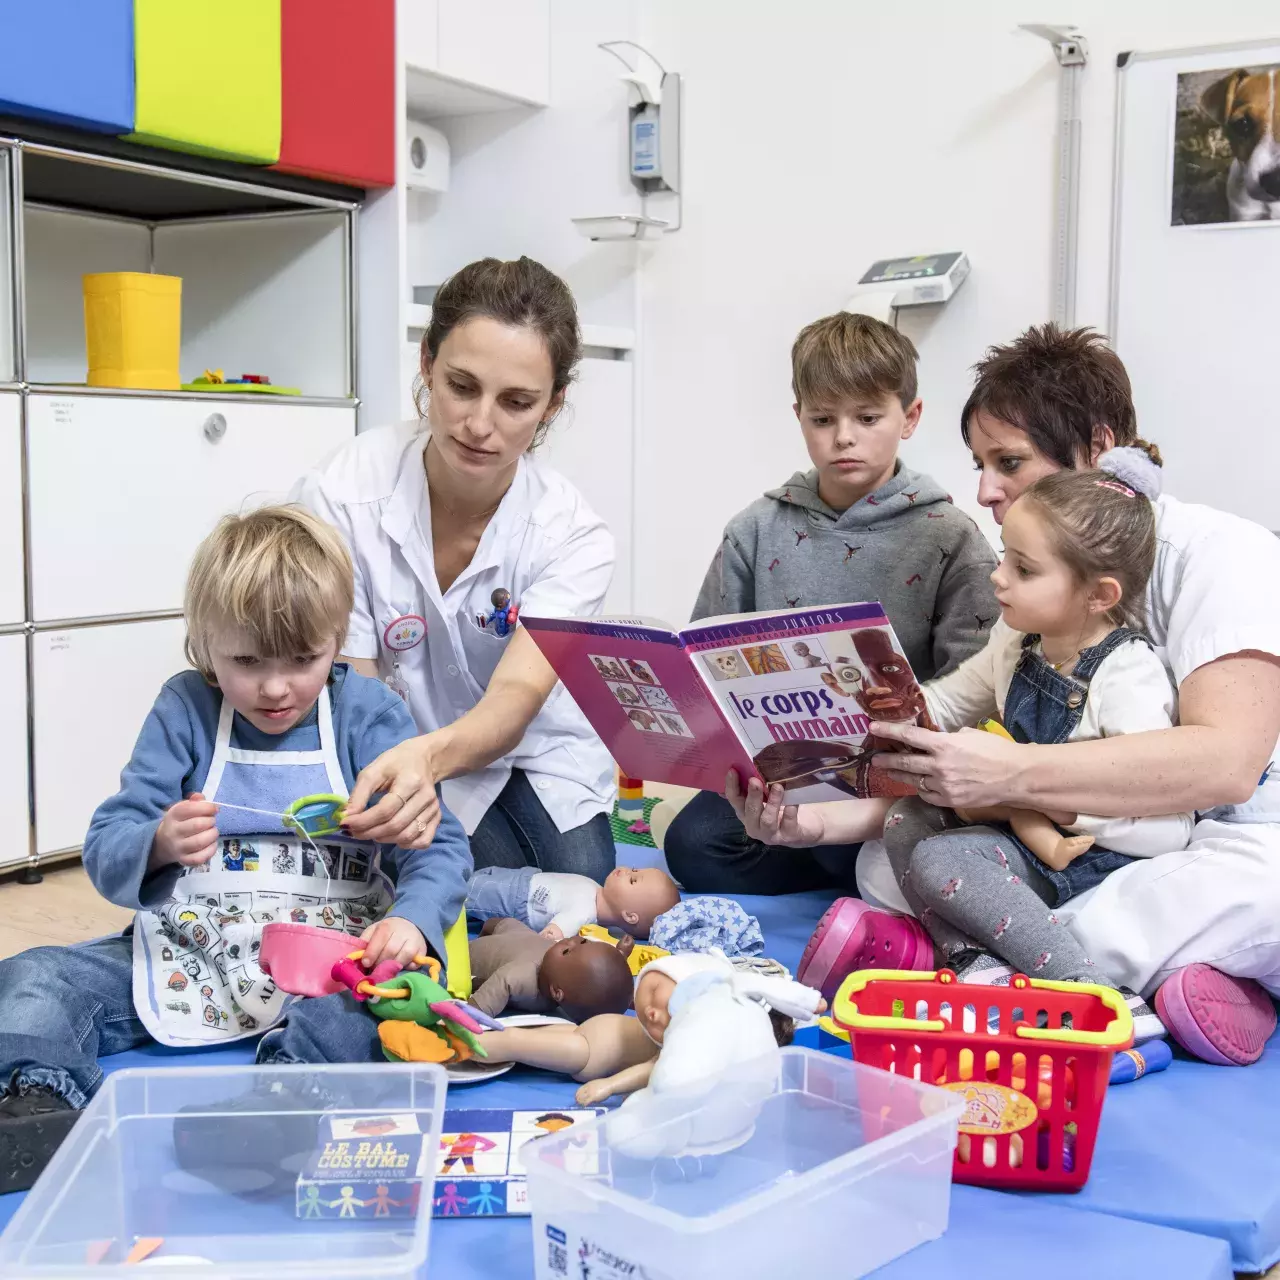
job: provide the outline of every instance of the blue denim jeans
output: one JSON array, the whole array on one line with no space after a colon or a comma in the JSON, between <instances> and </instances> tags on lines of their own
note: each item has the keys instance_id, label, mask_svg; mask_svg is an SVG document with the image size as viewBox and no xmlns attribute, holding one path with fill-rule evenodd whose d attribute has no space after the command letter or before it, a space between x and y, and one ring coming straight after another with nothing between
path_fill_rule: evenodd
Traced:
<instances>
[{"instance_id":1,"label":"blue denim jeans","mask_svg":"<svg viewBox=\"0 0 1280 1280\"><path fill-rule=\"evenodd\" d=\"M529 926L528 903L533 877L538 873L534 867L515 869L500 867L485 867L476 871L470 879L466 902L466 912L469 917L483 921L492 919L513 918Z\"/></svg>"},{"instance_id":2,"label":"blue denim jeans","mask_svg":"<svg viewBox=\"0 0 1280 1280\"><path fill-rule=\"evenodd\" d=\"M599 814L577 828L561 833L547 812L525 773L517 768L470 838L475 868L498 867L516 868L531 867L544 871L581 874L600 883L615 868L616 850L608 815Z\"/></svg>"},{"instance_id":3,"label":"blue denim jeans","mask_svg":"<svg viewBox=\"0 0 1280 1280\"><path fill-rule=\"evenodd\" d=\"M687 892L758 895L777 895L832 888L858 897L854 868L861 845L834 845L811 849L771 846L750 838L728 801L718 794L704 791L695 796L670 824L664 843L664 854L672 876Z\"/></svg>"},{"instance_id":4,"label":"blue denim jeans","mask_svg":"<svg viewBox=\"0 0 1280 1280\"><path fill-rule=\"evenodd\" d=\"M0 1090L12 1082L49 1087L76 1108L83 1107L104 1078L97 1059L144 1045L152 1039L135 1011L132 995L132 930L123 934L75 946L35 948L0 962ZM382 1060L376 1018L347 995L301 1000L289 1008L285 1023L263 1036L256 1056L260 1063L362 1062Z\"/></svg>"}]
</instances>

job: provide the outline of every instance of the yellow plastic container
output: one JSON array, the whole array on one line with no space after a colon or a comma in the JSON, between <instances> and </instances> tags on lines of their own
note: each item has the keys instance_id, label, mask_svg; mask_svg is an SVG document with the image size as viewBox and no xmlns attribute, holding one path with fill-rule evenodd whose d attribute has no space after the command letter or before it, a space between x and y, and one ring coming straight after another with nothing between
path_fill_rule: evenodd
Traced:
<instances>
[{"instance_id":1,"label":"yellow plastic container","mask_svg":"<svg viewBox=\"0 0 1280 1280\"><path fill-rule=\"evenodd\" d=\"M179 372L181 325L181 277L133 272L116 272L84 275L83 284L88 365L87 385L139 389L178 390L182 384Z\"/></svg>"}]
</instances>

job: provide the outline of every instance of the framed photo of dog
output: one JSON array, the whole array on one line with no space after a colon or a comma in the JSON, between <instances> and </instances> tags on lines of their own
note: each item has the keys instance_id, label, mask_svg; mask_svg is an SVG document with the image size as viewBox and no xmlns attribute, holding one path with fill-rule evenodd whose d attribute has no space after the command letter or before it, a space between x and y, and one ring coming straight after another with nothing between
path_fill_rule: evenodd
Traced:
<instances>
[{"instance_id":1,"label":"framed photo of dog","mask_svg":"<svg viewBox=\"0 0 1280 1280\"><path fill-rule=\"evenodd\" d=\"M1280 63L1266 63L1181 72L1176 77L1170 220L1173 227L1248 224L1280 225Z\"/></svg>"}]
</instances>

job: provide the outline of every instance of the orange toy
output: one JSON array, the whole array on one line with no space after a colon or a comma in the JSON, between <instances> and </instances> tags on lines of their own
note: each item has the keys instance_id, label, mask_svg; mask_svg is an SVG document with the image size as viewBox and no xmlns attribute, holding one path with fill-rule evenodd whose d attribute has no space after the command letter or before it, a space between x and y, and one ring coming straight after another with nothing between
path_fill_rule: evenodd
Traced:
<instances>
[{"instance_id":1,"label":"orange toy","mask_svg":"<svg viewBox=\"0 0 1280 1280\"><path fill-rule=\"evenodd\" d=\"M1033 980L1017 974L1008 987L960 984L951 971L925 972L863 970L844 979L832 1007L836 1023L849 1031L856 1061L962 1093L966 1101L953 1167L955 1181L993 1187L1075 1191L1087 1181L1114 1053L1132 1045L1133 1019L1120 993L1096 985Z\"/></svg>"}]
</instances>

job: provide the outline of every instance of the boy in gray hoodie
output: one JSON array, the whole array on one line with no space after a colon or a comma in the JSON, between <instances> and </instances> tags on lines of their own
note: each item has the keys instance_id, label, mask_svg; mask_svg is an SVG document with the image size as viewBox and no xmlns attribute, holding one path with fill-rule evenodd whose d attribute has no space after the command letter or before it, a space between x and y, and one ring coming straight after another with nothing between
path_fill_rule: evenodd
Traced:
<instances>
[{"instance_id":1,"label":"boy in gray hoodie","mask_svg":"<svg viewBox=\"0 0 1280 1280\"><path fill-rule=\"evenodd\" d=\"M813 466L751 504L731 520L695 604L693 620L723 614L880 600L917 676L922 682L947 672L986 645L988 629L999 616L990 579L997 557L979 530L931 477L907 468L897 457L900 443L915 433L923 406L917 394L916 351L910 340L893 328L869 317L843 312L814 322L799 334L792 351L795 410ZM857 846L807 850L766 846L749 839L727 800L704 791L677 816L663 844L671 874L689 891L771 894L834 886L852 890ZM795 645L788 658L796 668L812 664Z\"/></svg>"}]
</instances>

